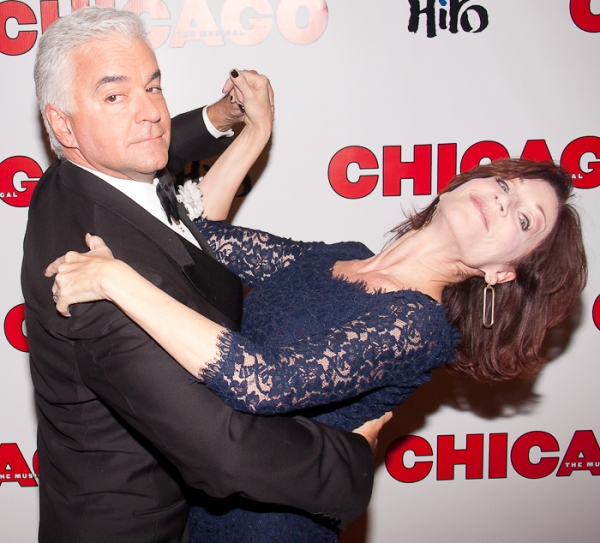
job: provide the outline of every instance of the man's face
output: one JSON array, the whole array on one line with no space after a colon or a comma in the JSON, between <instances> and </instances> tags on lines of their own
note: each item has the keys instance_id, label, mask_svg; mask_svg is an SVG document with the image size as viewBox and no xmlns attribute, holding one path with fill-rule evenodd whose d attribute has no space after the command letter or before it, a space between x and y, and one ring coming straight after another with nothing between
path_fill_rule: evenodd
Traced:
<instances>
[{"instance_id":1,"label":"man's face","mask_svg":"<svg viewBox=\"0 0 600 543\"><path fill-rule=\"evenodd\" d=\"M118 178L152 182L156 171L166 166L170 139L170 117L160 85L160 73L154 53L143 41L115 37L108 40L96 40L85 43L74 50L72 59L74 74L71 90L73 114L67 117L72 137L65 149L66 157L76 163Z\"/></svg>"}]
</instances>

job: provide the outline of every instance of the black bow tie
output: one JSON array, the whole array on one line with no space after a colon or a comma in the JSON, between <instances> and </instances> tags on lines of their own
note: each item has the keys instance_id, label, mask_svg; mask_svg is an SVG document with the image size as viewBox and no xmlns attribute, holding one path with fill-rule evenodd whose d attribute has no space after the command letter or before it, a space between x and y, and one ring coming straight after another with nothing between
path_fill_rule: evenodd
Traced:
<instances>
[{"instance_id":1,"label":"black bow tie","mask_svg":"<svg viewBox=\"0 0 600 543\"><path fill-rule=\"evenodd\" d=\"M178 204L172 182L167 176L162 176L156 186L156 191L162 206L167 216L170 225L172 223L172 219L176 223L180 223L181 219L178 208Z\"/></svg>"},{"instance_id":2,"label":"black bow tie","mask_svg":"<svg viewBox=\"0 0 600 543\"><path fill-rule=\"evenodd\" d=\"M173 220L177 225L181 222L186 226L192 235L198 242L200 248L213 258L217 258L206 240L187 215L186 211L183 205L178 202L175 193L172 181L168 174L162 174L156 186L156 190L162 206L168 218L169 224L173 224Z\"/></svg>"}]
</instances>

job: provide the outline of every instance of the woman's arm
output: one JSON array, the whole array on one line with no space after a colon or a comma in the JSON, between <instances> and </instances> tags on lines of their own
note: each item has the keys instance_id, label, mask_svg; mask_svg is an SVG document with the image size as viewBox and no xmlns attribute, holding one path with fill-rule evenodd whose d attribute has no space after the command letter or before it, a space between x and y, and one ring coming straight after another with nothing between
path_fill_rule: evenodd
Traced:
<instances>
[{"instance_id":1,"label":"woman's arm","mask_svg":"<svg viewBox=\"0 0 600 543\"><path fill-rule=\"evenodd\" d=\"M191 374L196 375L220 355L217 346L219 336L225 329L173 299L144 278L124 262L114 259L110 250L99 237L87 235L85 240L92 251L82 254L70 252L53 263L46 270L46 276L56 275L53 291L58 312L69 317L69 306L76 303L93 301L105 299L111 301L142 328Z\"/></svg>"},{"instance_id":2,"label":"woman's arm","mask_svg":"<svg viewBox=\"0 0 600 543\"><path fill-rule=\"evenodd\" d=\"M212 220L222 220L227 217L234 197L242 181L266 145L271 135L274 116L273 91L267 78L253 71L240 71L232 70L230 79L223 90L231 89L231 97L243 106L244 114L243 121L245 125L241 132L200 181L199 188L203 192L204 216Z\"/></svg>"},{"instance_id":3,"label":"woman's arm","mask_svg":"<svg viewBox=\"0 0 600 543\"><path fill-rule=\"evenodd\" d=\"M366 313L361 317L318 333L302 337L287 345L271 349L261 349L239 334L227 330L220 342L223 346L223 356L201 371L200 377L208 388L214 392L227 404L237 410L266 415L279 414L312 407L333 404L356 397L374 389L394 385L404 372L411 372L409 365L400 363L411 333L405 326L394 326L394 316Z\"/></svg>"},{"instance_id":4,"label":"woman's arm","mask_svg":"<svg viewBox=\"0 0 600 543\"><path fill-rule=\"evenodd\" d=\"M86 241L91 251L85 254L71 252L53 262L46 270L45 275L49 277L56 274L52 292L59 312L65 316L70 316L69 308L71 304L105 299L113 302L150 335L177 361L190 373L197 375L200 368L205 369L221 354L217 351L221 336L228 331L178 302L149 282L124 262L114 259L111 252L100 238L86 234ZM370 421L353 431L365 437L374 450L377 439L377 435L383 425L392 415L388 414L376 420Z\"/></svg>"},{"instance_id":5,"label":"woman's arm","mask_svg":"<svg viewBox=\"0 0 600 543\"><path fill-rule=\"evenodd\" d=\"M319 334L300 338L292 345L287 345L272 352L260 348L240 335L227 330L178 302L152 284L123 262L114 259L110 251L100 238L88 235L86 239L91 251L85 254L69 253L48 267L46 275L56 274L53 292L57 298L57 309L68 317L70 304L106 299L114 303L153 338L190 373L202 380L227 403L236 409L265 414L282 413L290 410L331 403L358 395L373 388L393 384L399 360L403 354L403 343L414 339L407 323L398 324L393 310L368 313L339 327L326 330Z\"/></svg>"},{"instance_id":6,"label":"woman's arm","mask_svg":"<svg viewBox=\"0 0 600 543\"><path fill-rule=\"evenodd\" d=\"M215 253L217 260L239 276L244 285L253 287L262 282L269 280L273 274L288 266L308 251L325 245L321 242L305 242L288 239L266 232L233 225L220 221L214 221L200 220L195 223Z\"/></svg>"}]
</instances>

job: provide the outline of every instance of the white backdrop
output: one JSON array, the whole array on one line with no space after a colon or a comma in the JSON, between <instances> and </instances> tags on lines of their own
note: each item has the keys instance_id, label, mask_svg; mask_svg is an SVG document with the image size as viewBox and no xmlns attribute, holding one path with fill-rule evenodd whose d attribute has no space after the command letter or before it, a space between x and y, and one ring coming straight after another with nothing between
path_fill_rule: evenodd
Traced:
<instances>
[{"instance_id":1,"label":"white backdrop","mask_svg":"<svg viewBox=\"0 0 600 543\"><path fill-rule=\"evenodd\" d=\"M597 350L599 326L600 263L596 257L600 227L594 213L600 208L600 108L597 61L600 50L600 0L207 0L106 0L102 3L142 12L150 28L172 114L216 100L230 68L252 68L269 75L276 92L276 120L271 147L251 174L253 190L240 204L234 222L301 239L333 241L360 240L377 252L385 242L385 233L403 219L403 210L424 206L452 171L499 155L544 157L546 152L574 174L590 264L590 280L576 315L548 339L551 361L535 381L483 386L441 370L400 409L381 436L374 496L366 514L342 536L345 543L436 543L598 542L600 535L600 516L597 512L600 467ZM37 178L50 162L36 108L31 70L37 41L52 19L88 3L84 0L0 1L0 105L3 123L0 138L0 220L3 261L0 304L6 340L0 341L0 541L34 542L37 531L37 477L35 473L35 416L23 326L19 272L28 201ZM412 441L397 442L403 435L413 435Z\"/></svg>"}]
</instances>

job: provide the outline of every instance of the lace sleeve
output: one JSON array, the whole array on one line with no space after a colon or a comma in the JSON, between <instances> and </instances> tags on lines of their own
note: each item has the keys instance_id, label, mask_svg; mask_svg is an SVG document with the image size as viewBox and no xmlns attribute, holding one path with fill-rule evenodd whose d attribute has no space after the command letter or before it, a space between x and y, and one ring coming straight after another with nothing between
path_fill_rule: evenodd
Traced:
<instances>
[{"instance_id":1,"label":"lace sleeve","mask_svg":"<svg viewBox=\"0 0 600 543\"><path fill-rule=\"evenodd\" d=\"M368 421L379 418L389 411L393 411L414 393L417 387L430 380L431 375L428 371L422 375L418 382L411 386L401 387L392 386L372 391L354 401L333 405L331 410L317 415L314 419L337 429L345 431L353 431Z\"/></svg>"},{"instance_id":2,"label":"lace sleeve","mask_svg":"<svg viewBox=\"0 0 600 543\"><path fill-rule=\"evenodd\" d=\"M261 231L235 226L219 221L200 220L195 223L217 255L218 260L239 276L245 285L252 286L267 279L277 271L288 266L307 251L316 246L324 244L318 242L312 243L295 241L277 236Z\"/></svg>"},{"instance_id":3,"label":"lace sleeve","mask_svg":"<svg viewBox=\"0 0 600 543\"><path fill-rule=\"evenodd\" d=\"M439 356L439 346L432 326L425 327L430 330L426 335L409 320L401 318L393 313L370 313L318 336L304 337L292 345L282 348L276 352L262 352L240 335L228 332L221 338L222 359L202 376L206 385L228 404L236 409L261 414L275 414L314 406L334 403L346 398L351 398L370 390L406 382L414 382L422 375L424 362ZM438 365L447 361L447 356L441 361Z\"/></svg>"}]
</instances>

